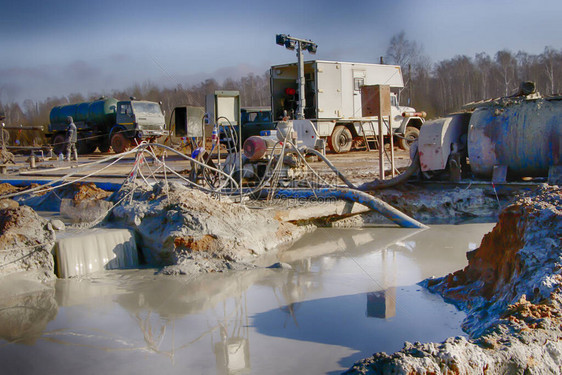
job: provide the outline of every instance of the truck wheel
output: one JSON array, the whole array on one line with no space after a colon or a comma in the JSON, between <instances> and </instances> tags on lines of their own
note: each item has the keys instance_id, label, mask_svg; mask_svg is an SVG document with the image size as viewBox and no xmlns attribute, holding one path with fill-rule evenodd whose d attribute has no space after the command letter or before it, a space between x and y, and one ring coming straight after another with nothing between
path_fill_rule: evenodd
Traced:
<instances>
[{"instance_id":1,"label":"truck wheel","mask_svg":"<svg viewBox=\"0 0 562 375\"><path fill-rule=\"evenodd\" d=\"M66 140L66 138L64 134L61 133L56 135L55 136L52 141L53 152L58 156L60 154L64 154L66 151L67 144L65 140Z\"/></svg>"},{"instance_id":2,"label":"truck wheel","mask_svg":"<svg viewBox=\"0 0 562 375\"><path fill-rule=\"evenodd\" d=\"M419 135L419 129L418 129L414 127L407 127L403 138L399 138L399 142L398 143L400 148L406 151L410 149L410 145L418 139Z\"/></svg>"},{"instance_id":3,"label":"truck wheel","mask_svg":"<svg viewBox=\"0 0 562 375\"><path fill-rule=\"evenodd\" d=\"M127 150L130 146L130 140L126 138L123 134L119 133L116 133L112 135L111 140L111 146L114 152L117 153L121 153L127 151Z\"/></svg>"},{"instance_id":4,"label":"truck wheel","mask_svg":"<svg viewBox=\"0 0 562 375\"><path fill-rule=\"evenodd\" d=\"M94 153L97 147L95 144L90 143L88 146L88 152L86 153L90 154Z\"/></svg>"},{"instance_id":5,"label":"truck wheel","mask_svg":"<svg viewBox=\"0 0 562 375\"><path fill-rule=\"evenodd\" d=\"M344 126L339 125L334 128L331 136L328 139L328 144L331 150L336 153L345 153L350 151L352 146L353 138L350 130Z\"/></svg>"},{"instance_id":6,"label":"truck wheel","mask_svg":"<svg viewBox=\"0 0 562 375\"><path fill-rule=\"evenodd\" d=\"M83 135L78 135L77 149L77 153L81 155L91 153L91 146L85 138L87 138Z\"/></svg>"},{"instance_id":7,"label":"truck wheel","mask_svg":"<svg viewBox=\"0 0 562 375\"><path fill-rule=\"evenodd\" d=\"M99 151L102 153L107 153L110 149L110 144L106 142L102 142L98 147Z\"/></svg>"}]
</instances>

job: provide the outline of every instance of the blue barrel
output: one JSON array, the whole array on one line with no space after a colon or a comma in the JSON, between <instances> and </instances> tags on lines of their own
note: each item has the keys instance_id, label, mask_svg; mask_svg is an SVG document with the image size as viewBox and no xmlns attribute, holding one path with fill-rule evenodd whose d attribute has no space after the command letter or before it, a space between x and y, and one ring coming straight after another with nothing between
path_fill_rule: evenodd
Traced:
<instances>
[{"instance_id":1,"label":"blue barrel","mask_svg":"<svg viewBox=\"0 0 562 375\"><path fill-rule=\"evenodd\" d=\"M549 166L560 164L560 151L562 131L562 98L550 99L537 99L531 100L514 98L505 100L503 104L495 104L475 109L470 119L467 142L469 162L473 173L480 176L488 177L492 175L493 167L497 165L505 165L508 169L508 176L528 177L548 176Z\"/></svg>"}]
</instances>

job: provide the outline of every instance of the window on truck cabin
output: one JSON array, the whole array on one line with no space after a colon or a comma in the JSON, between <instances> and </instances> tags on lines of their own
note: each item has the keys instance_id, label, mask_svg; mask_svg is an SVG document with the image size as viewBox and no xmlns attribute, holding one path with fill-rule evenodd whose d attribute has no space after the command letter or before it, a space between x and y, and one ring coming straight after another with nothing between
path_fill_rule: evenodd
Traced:
<instances>
[{"instance_id":1,"label":"window on truck cabin","mask_svg":"<svg viewBox=\"0 0 562 375\"><path fill-rule=\"evenodd\" d=\"M248 122L255 122L258 115L258 113L256 112L251 112L249 113L248 114Z\"/></svg>"},{"instance_id":2,"label":"window on truck cabin","mask_svg":"<svg viewBox=\"0 0 562 375\"><path fill-rule=\"evenodd\" d=\"M135 102L131 104L135 110L135 113L140 114L140 113L145 114L151 115L162 114L161 108L158 104L149 102Z\"/></svg>"},{"instance_id":3,"label":"window on truck cabin","mask_svg":"<svg viewBox=\"0 0 562 375\"><path fill-rule=\"evenodd\" d=\"M391 98L391 105L394 106L398 106L398 101L396 96L395 95L391 95L390 100Z\"/></svg>"},{"instance_id":4,"label":"window on truck cabin","mask_svg":"<svg viewBox=\"0 0 562 375\"><path fill-rule=\"evenodd\" d=\"M131 104L127 103L122 103L124 104L120 104L118 110L120 115L128 115L132 114L132 111Z\"/></svg>"},{"instance_id":5,"label":"window on truck cabin","mask_svg":"<svg viewBox=\"0 0 562 375\"><path fill-rule=\"evenodd\" d=\"M361 91L361 88L364 84L364 78L354 78L354 90L357 91Z\"/></svg>"}]
</instances>

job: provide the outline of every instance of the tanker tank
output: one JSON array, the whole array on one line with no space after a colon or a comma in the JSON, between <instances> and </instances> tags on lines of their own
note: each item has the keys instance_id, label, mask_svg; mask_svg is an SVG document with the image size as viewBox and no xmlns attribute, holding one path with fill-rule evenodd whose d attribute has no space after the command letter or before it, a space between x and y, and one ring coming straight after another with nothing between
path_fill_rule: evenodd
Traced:
<instances>
[{"instance_id":1,"label":"tanker tank","mask_svg":"<svg viewBox=\"0 0 562 375\"><path fill-rule=\"evenodd\" d=\"M66 127L67 116L71 116L78 127L85 127L87 124L102 128L112 127L115 123L117 99L113 98L100 98L99 100L74 104L53 107L50 113L50 131L64 130L61 126Z\"/></svg>"},{"instance_id":2,"label":"tanker tank","mask_svg":"<svg viewBox=\"0 0 562 375\"><path fill-rule=\"evenodd\" d=\"M549 167L560 164L560 150L562 134L562 97L542 98L523 98L504 98L500 101L476 108L470 119L467 139L468 156L472 172L476 175L486 177L492 176L494 166L500 165L507 166L508 175L514 177L532 177L547 176Z\"/></svg>"}]
</instances>

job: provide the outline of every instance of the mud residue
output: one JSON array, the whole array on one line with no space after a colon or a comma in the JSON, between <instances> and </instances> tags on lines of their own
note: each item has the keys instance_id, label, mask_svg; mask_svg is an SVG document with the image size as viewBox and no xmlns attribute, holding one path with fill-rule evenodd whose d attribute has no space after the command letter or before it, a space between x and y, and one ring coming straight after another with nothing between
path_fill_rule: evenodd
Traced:
<instances>
[{"instance_id":1,"label":"mud residue","mask_svg":"<svg viewBox=\"0 0 562 375\"><path fill-rule=\"evenodd\" d=\"M46 280L54 278L54 261L50 251L54 245L55 236L54 231L48 221L42 218L32 209L26 206L21 206L16 208L9 208L0 210L0 276L3 276L22 271L40 271L41 279Z\"/></svg>"},{"instance_id":2,"label":"mud residue","mask_svg":"<svg viewBox=\"0 0 562 375\"><path fill-rule=\"evenodd\" d=\"M463 189L458 187L450 189L431 190L411 187L411 189L404 188L398 189L393 189L376 193L378 197L399 210L416 219L426 223L471 218L482 216L494 216L499 211L499 203L494 196L488 194L482 189Z\"/></svg>"},{"instance_id":3,"label":"mud residue","mask_svg":"<svg viewBox=\"0 0 562 375\"><path fill-rule=\"evenodd\" d=\"M407 215L425 224L431 224L459 222L476 218L486 218L497 217L501 207L506 205L507 199L499 200L494 193L480 188L446 188L434 190L408 184L395 188L376 191L375 196ZM377 224L389 222L381 214L372 211L333 222L328 226L339 227L358 227L371 224Z\"/></svg>"},{"instance_id":4,"label":"mud residue","mask_svg":"<svg viewBox=\"0 0 562 375\"><path fill-rule=\"evenodd\" d=\"M401 351L390 355L379 353L354 365L347 373L376 374L464 374L559 373L562 364L562 293L562 193L558 187L542 186L534 192L522 195L501 212L498 223L491 233L485 236L480 247L468 254L469 264L466 268L442 278L427 280L421 283L467 311L463 327L470 338L451 338L442 343L414 344L406 343Z\"/></svg>"}]
</instances>

